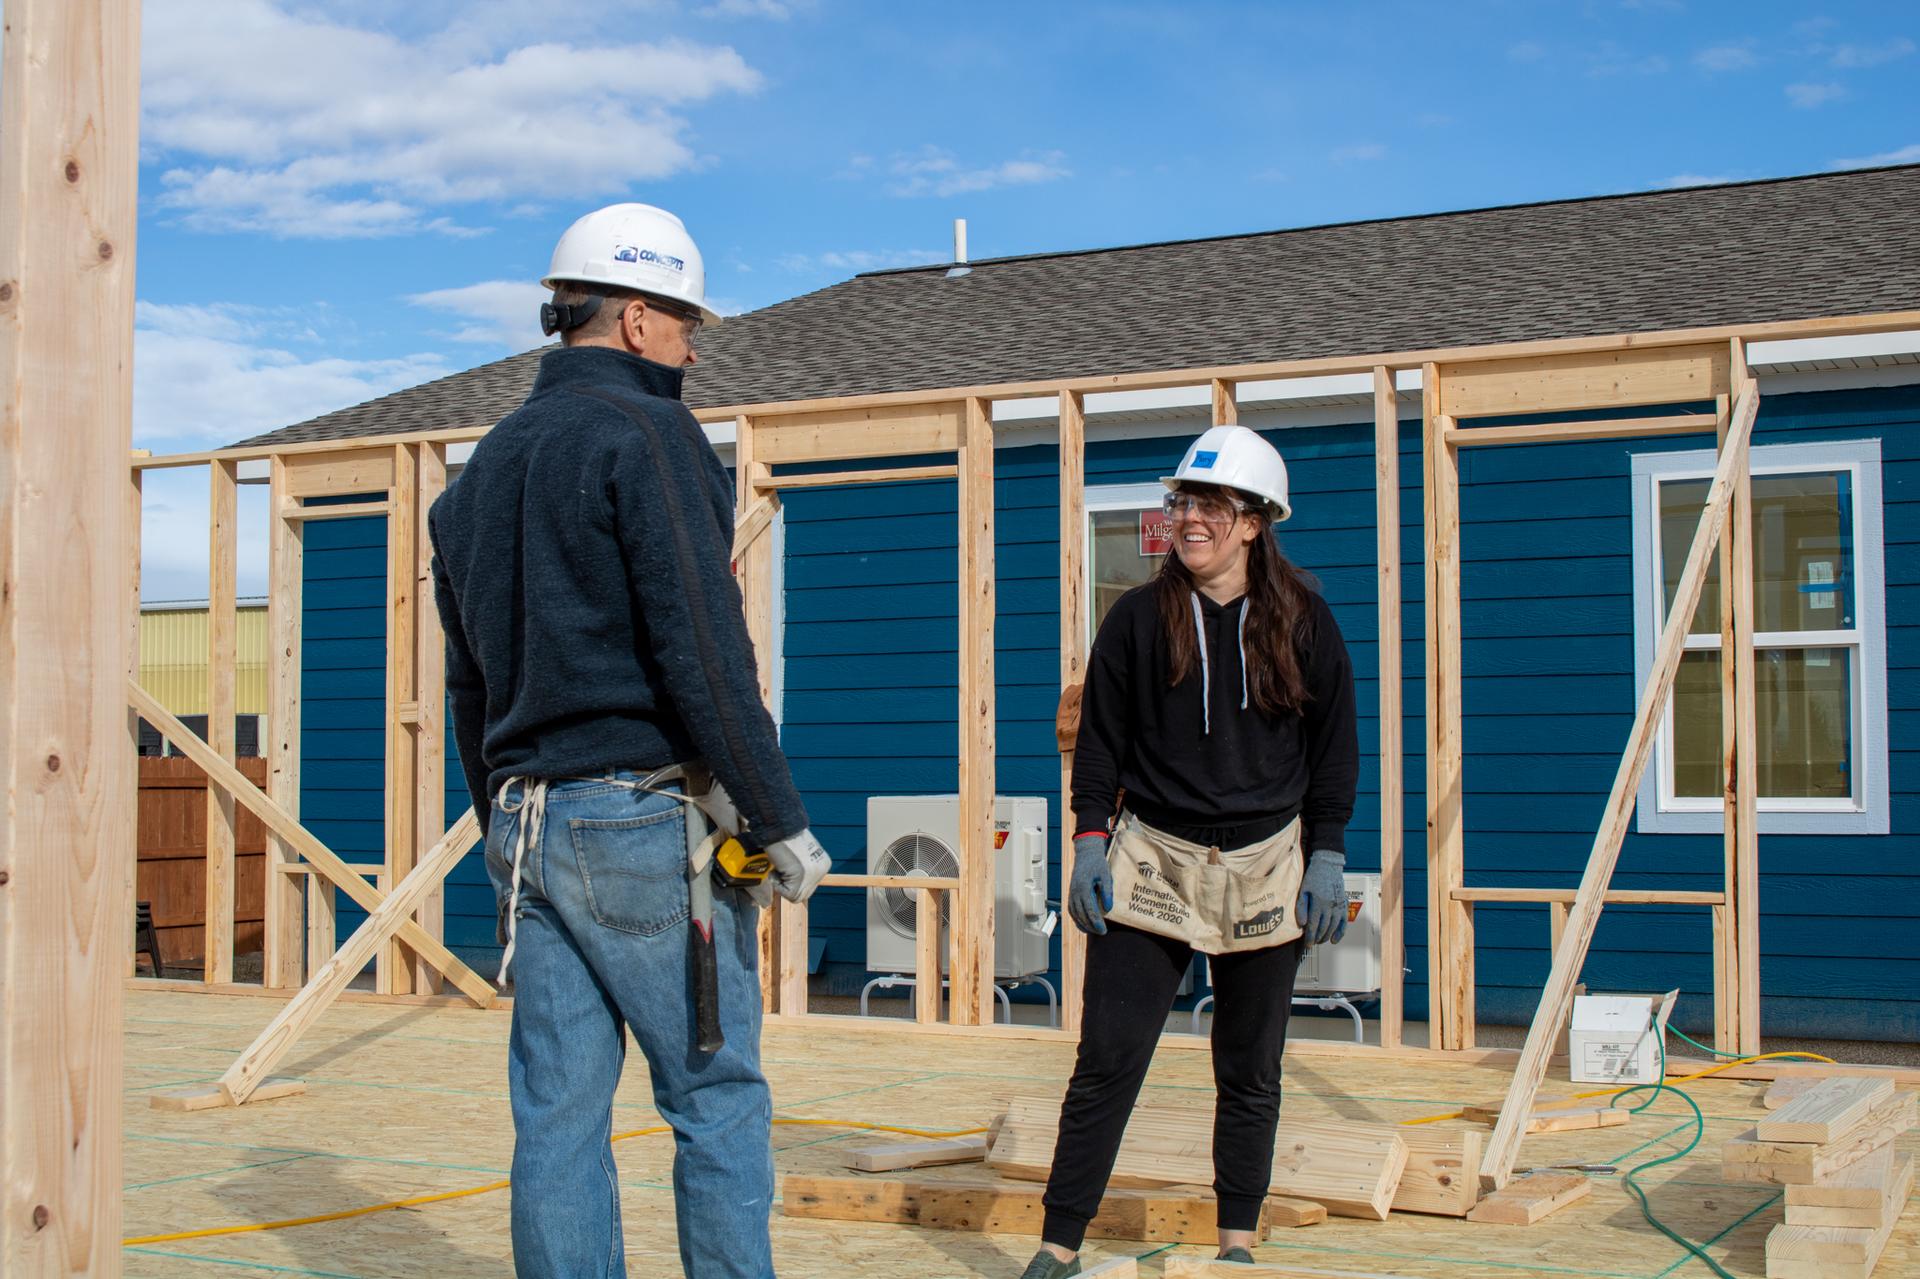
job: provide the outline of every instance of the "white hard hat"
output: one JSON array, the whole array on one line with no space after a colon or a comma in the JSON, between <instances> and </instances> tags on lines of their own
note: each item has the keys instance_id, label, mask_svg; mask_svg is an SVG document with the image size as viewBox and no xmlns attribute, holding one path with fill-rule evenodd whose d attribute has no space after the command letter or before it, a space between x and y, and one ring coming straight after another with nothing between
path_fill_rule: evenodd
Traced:
<instances>
[{"instance_id":1,"label":"white hard hat","mask_svg":"<svg viewBox=\"0 0 1920 1279\"><path fill-rule=\"evenodd\" d=\"M1256 432L1240 425L1217 425L1204 432L1187 450L1174 476L1161 477L1168 490L1175 490L1184 482L1203 483L1229 488L1263 500L1274 523L1290 518L1288 471L1279 452Z\"/></svg>"},{"instance_id":2,"label":"white hard hat","mask_svg":"<svg viewBox=\"0 0 1920 1279\"><path fill-rule=\"evenodd\" d=\"M550 269L542 284L552 289L566 282L610 286L641 292L697 309L706 325L718 324L721 318L706 305L703 258L681 220L671 212L643 203L622 203L601 208L578 219L561 236L553 253Z\"/></svg>"}]
</instances>

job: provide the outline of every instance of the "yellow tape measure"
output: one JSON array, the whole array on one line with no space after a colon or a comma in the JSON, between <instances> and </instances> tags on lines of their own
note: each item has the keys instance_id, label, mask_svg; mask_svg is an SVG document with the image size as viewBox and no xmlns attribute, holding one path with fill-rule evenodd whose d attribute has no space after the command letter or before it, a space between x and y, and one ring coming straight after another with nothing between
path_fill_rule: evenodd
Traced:
<instances>
[{"instance_id":1,"label":"yellow tape measure","mask_svg":"<svg viewBox=\"0 0 1920 1279\"><path fill-rule=\"evenodd\" d=\"M729 837L715 853L715 877L724 887L758 883L766 878L771 868L770 858L764 851L757 848L750 850L736 837Z\"/></svg>"}]
</instances>

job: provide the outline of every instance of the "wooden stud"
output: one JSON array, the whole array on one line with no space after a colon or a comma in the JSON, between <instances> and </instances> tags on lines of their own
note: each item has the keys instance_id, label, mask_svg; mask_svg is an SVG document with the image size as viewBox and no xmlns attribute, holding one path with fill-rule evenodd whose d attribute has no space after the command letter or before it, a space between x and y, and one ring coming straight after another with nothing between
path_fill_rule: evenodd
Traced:
<instances>
[{"instance_id":1,"label":"wooden stud","mask_svg":"<svg viewBox=\"0 0 1920 1279\"><path fill-rule=\"evenodd\" d=\"M1504 1188L1484 1198L1466 1217L1470 1221L1489 1224L1530 1225L1591 1194L1593 1184L1584 1174L1558 1171L1538 1171L1515 1179Z\"/></svg>"},{"instance_id":2,"label":"wooden stud","mask_svg":"<svg viewBox=\"0 0 1920 1279\"><path fill-rule=\"evenodd\" d=\"M1827 1181L1836 1173L1859 1162L1916 1125L1916 1095L1902 1091L1884 1099L1846 1133L1827 1143L1765 1141L1752 1128L1722 1144L1722 1175L1727 1181L1774 1185L1816 1185Z\"/></svg>"},{"instance_id":3,"label":"wooden stud","mask_svg":"<svg viewBox=\"0 0 1920 1279\"><path fill-rule=\"evenodd\" d=\"M1577 899L1578 890L1569 888L1526 888L1472 887L1455 889L1450 895L1454 901L1478 903L1548 903L1561 907L1571 906ZM1610 890L1604 895L1607 904L1721 905L1725 895L1716 892L1677 890Z\"/></svg>"},{"instance_id":4,"label":"wooden stud","mask_svg":"<svg viewBox=\"0 0 1920 1279\"><path fill-rule=\"evenodd\" d=\"M1444 1050L1473 1047L1475 1014L1472 917L1470 904L1451 897L1464 883L1461 704L1460 541L1458 452L1444 441L1453 421L1444 410L1441 368L1429 364L1423 370L1423 446L1425 511L1427 676L1426 680L1427 794L1426 872L1429 910L1429 1018L1435 1043Z\"/></svg>"},{"instance_id":5,"label":"wooden stud","mask_svg":"<svg viewBox=\"0 0 1920 1279\"><path fill-rule=\"evenodd\" d=\"M416 817L418 790L415 777L416 741L413 727L402 715L402 706L417 705L416 656L418 473L416 450L409 446L396 446L392 456L393 486L388 493L386 592L385 839L382 887L389 890L409 876L418 858ZM382 993L414 993L413 970L407 953L396 940L377 952L375 989Z\"/></svg>"},{"instance_id":6,"label":"wooden stud","mask_svg":"<svg viewBox=\"0 0 1920 1279\"><path fill-rule=\"evenodd\" d=\"M1770 1279L1798 1279L1802 1275L1825 1279L1867 1279L1871 1276L1894 1230L1893 1224L1873 1230L1823 1227L1807 1227L1782 1224L1770 1231L1766 1243L1766 1273Z\"/></svg>"},{"instance_id":7,"label":"wooden stud","mask_svg":"<svg viewBox=\"0 0 1920 1279\"><path fill-rule=\"evenodd\" d=\"M1233 425L1239 423L1235 382L1229 380L1216 378L1210 380L1212 424L1217 425Z\"/></svg>"},{"instance_id":8,"label":"wooden stud","mask_svg":"<svg viewBox=\"0 0 1920 1279\"><path fill-rule=\"evenodd\" d=\"M1728 520L1735 477L1748 467L1748 448L1758 407L1757 390L1750 384L1738 400L1726 445L1722 448L1705 507L1680 578L1674 604L1665 624L1639 707L1563 938L1525 1044L1483 1165L1483 1176L1496 1190L1506 1184L1517 1157L1525 1117L1529 1115L1559 1028L1571 1007L1572 991L1598 922L1604 896L1634 808L1636 794L1668 701L1690 623L1700 595L1709 558Z\"/></svg>"},{"instance_id":9,"label":"wooden stud","mask_svg":"<svg viewBox=\"0 0 1920 1279\"><path fill-rule=\"evenodd\" d=\"M785 405L777 412L758 414L755 461L769 465L791 462L807 462L950 452L960 448L964 402L952 401L908 404L900 407L799 409ZM755 486L763 490L769 481L763 478Z\"/></svg>"},{"instance_id":10,"label":"wooden stud","mask_svg":"<svg viewBox=\"0 0 1920 1279\"><path fill-rule=\"evenodd\" d=\"M934 465L826 473L774 476L760 483L759 487L762 492L796 489L849 486L920 481L956 478L958 471L955 465Z\"/></svg>"},{"instance_id":11,"label":"wooden stud","mask_svg":"<svg viewBox=\"0 0 1920 1279\"><path fill-rule=\"evenodd\" d=\"M984 1161L987 1151L987 1137L983 1134L956 1138L855 1148L847 1152L846 1166L852 1170L869 1173L898 1171Z\"/></svg>"},{"instance_id":12,"label":"wooden stud","mask_svg":"<svg viewBox=\"0 0 1920 1279\"><path fill-rule=\"evenodd\" d=\"M322 453L281 453L287 472L286 497L290 502L315 497L347 496L384 492L394 487L394 443L376 447L356 441L354 445Z\"/></svg>"},{"instance_id":13,"label":"wooden stud","mask_svg":"<svg viewBox=\"0 0 1920 1279\"><path fill-rule=\"evenodd\" d=\"M1401 607L1399 421L1394 372L1383 367L1374 369L1375 464L1378 642L1377 647L1381 888L1380 951L1381 972L1380 1043L1393 1048L1401 1042L1404 1014L1404 841L1405 818Z\"/></svg>"},{"instance_id":14,"label":"wooden stud","mask_svg":"<svg viewBox=\"0 0 1920 1279\"><path fill-rule=\"evenodd\" d=\"M1739 1027L1739 934L1737 928L1737 872L1743 814L1739 794L1738 679L1736 611L1730 586L1740 570L1735 561L1737 537L1722 537L1718 549L1719 615L1721 626L1721 699L1723 814L1723 881L1725 901L1715 912L1713 946L1715 1015L1714 1044L1717 1051L1737 1054L1741 1039ZM1716 397L1716 447L1723 447L1731 420L1733 397L1729 391ZM1738 519L1739 494L1736 490L1734 519Z\"/></svg>"},{"instance_id":15,"label":"wooden stud","mask_svg":"<svg viewBox=\"0 0 1920 1279\"><path fill-rule=\"evenodd\" d=\"M1896 1152L1890 1143L1817 1185L1792 1185L1785 1187L1785 1218L1788 1225L1877 1229L1900 1217L1914 1188L1915 1162L1912 1153Z\"/></svg>"},{"instance_id":16,"label":"wooden stud","mask_svg":"<svg viewBox=\"0 0 1920 1279\"><path fill-rule=\"evenodd\" d=\"M123 912L127 819L137 785L121 689L127 676L126 475L130 447L138 132L139 6L100 0L7 0L0 77L0 704L6 714L0 748L0 1083L0 1273L19 1279L121 1274L122 1005L133 920Z\"/></svg>"},{"instance_id":17,"label":"wooden stud","mask_svg":"<svg viewBox=\"0 0 1920 1279\"><path fill-rule=\"evenodd\" d=\"M993 1021L994 944L995 652L995 587L994 448L990 404L983 399L967 400L959 452L959 666L958 673L960 857L963 886L954 896L951 913L951 1020L957 1024L981 1024Z\"/></svg>"},{"instance_id":18,"label":"wooden stud","mask_svg":"<svg viewBox=\"0 0 1920 1279\"><path fill-rule=\"evenodd\" d=\"M964 882L958 878L932 876L843 874L835 873L823 877L820 885L824 887L895 888L909 890L957 891Z\"/></svg>"},{"instance_id":19,"label":"wooden stud","mask_svg":"<svg viewBox=\"0 0 1920 1279\"><path fill-rule=\"evenodd\" d=\"M370 884L236 769L212 753L182 723L136 684L128 683L125 691L132 705L171 742L264 822L270 833L276 833L319 872L369 912L377 910L388 894ZM437 940L427 935L409 919L399 925L402 939L454 982L473 1003L484 1008L493 1002L495 990Z\"/></svg>"},{"instance_id":20,"label":"wooden stud","mask_svg":"<svg viewBox=\"0 0 1920 1279\"><path fill-rule=\"evenodd\" d=\"M137 682L140 676L141 572L143 505L143 472L129 468L124 516L127 530L126 586L126 677ZM117 873L121 884L119 918L130 921L136 918L138 893L138 799L136 779L134 792L118 810L122 825L111 845L120 851ZM140 717L129 706L126 716L129 754L138 754L140 742ZM124 955L124 973L131 978L137 971L137 953L129 946Z\"/></svg>"},{"instance_id":21,"label":"wooden stud","mask_svg":"<svg viewBox=\"0 0 1920 1279\"><path fill-rule=\"evenodd\" d=\"M387 500L379 500L314 506L292 502L274 507L281 518L297 522L325 521L366 517L384 517L390 514L391 507Z\"/></svg>"},{"instance_id":22,"label":"wooden stud","mask_svg":"<svg viewBox=\"0 0 1920 1279\"><path fill-rule=\"evenodd\" d=\"M1572 1107L1541 1107L1535 1109L1525 1128L1525 1135L1583 1130L1624 1125L1631 1121L1631 1112L1625 1109L1602 1105L1584 1105ZM1470 1122L1496 1125L1501 1111L1495 1106L1468 1106L1462 1112L1462 1118Z\"/></svg>"},{"instance_id":23,"label":"wooden stud","mask_svg":"<svg viewBox=\"0 0 1920 1279\"><path fill-rule=\"evenodd\" d=\"M1606 420L1449 429L1445 441L1458 447L1569 442L1703 433L1716 427L1718 420L1714 414L1685 414L1681 415Z\"/></svg>"},{"instance_id":24,"label":"wooden stud","mask_svg":"<svg viewBox=\"0 0 1920 1279\"><path fill-rule=\"evenodd\" d=\"M779 497L773 493L758 499L743 513L737 517L731 556L738 572L738 562L742 556L770 526L779 509Z\"/></svg>"},{"instance_id":25,"label":"wooden stud","mask_svg":"<svg viewBox=\"0 0 1920 1279\"><path fill-rule=\"evenodd\" d=\"M177 1112L194 1112L225 1107L233 1104L218 1084L149 1093L149 1109ZM255 1088L249 1098L253 1103L277 1100L305 1094L308 1088L304 1082L289 1078L269 1078Z\"/></svg>"},{"instance_id":26,"label":"wooden stud","mask_svg":"<svg viewBox=\"0 0 1920 1279\"><path fill-rule=\"evenodd\" d=\"M1040 1235L1045 1214L1040 1186L978 1179L911 1179L814 1176L792 1173L782 1179L781 1200L785 1216L808 1219L883 1222L996 1234ZM1086 1232L1090 1237L1173 1243L1212 1243L1216 1237L1216 1204L1211 1194L1122 1188L1108 1190ZM1265 1209L1254 1233L1257 1242L1266 1238Z\"/></svg>"},{"instance_id":27,"label":"wooden stud","mask_svg":"<svg viewBox=\"0 0 1920 1279\"><path fill-rule=\"evenodd\" d=\"M1085 682L1089 646L1089 606L1085 556L1087 543L1085 483L1085 406L1083 394L1062 391L1059 400L1060 679L1062 691ZM1060 922L1062 1029L1078 1034L1083 1018L1086 937L1064 914ZM1060 869L1060 900L1065 901L1072 874L1074 827L1071 795L1073 755L1071 750L1061 753L1058 817L1061 836Z\"/></svg>"},{"instance_id":28,"label":"wooden stud","mask_svg":"<svg viewBox=\"0 0 1920 1279\"><path fill-rule=\"evenodd\" d=\"M1324 1223L1329 1215L1325 1205L1314 1201L1279 1195L1269 1195L1266 1201L1269 1229L1297 1228Z\"/></svg>"},{"instance_id":29,"label":"wooden stud","mask_svg":"<svg viewBox=\"0 0 1920 1279\"><path fill-rule=\"evenodd\" d=\"M1842 1078L1822 1081L1800 1097L1771 1112L1756 1125L1756 1134L1761 1141L1827 1143L1842 1139L1866 1119L1878 1107L1891 1099L1895 1087L1889 1079Z\"/></svg>"},{"instance_id":30,"label":"wooden stud","mask_svg":"<svg viewBox=\"0 0 1920 1279\"><path fill-rule=\"evenodd\" d=\"M398 929L409 924L413 911L481 837L478 823L471 808L375 909L331 959L281 1011L222 1076L220 1086L234 1106L244 1104L296 1041Z\"/></svg>"},{"instance_id":31,"label":"wooden stud","mask_svg":"<svg viewBox=\"0 0 1920 1279\"><path fill-rule=\"evenodd\" d=\"M207 725L206 740L209 748L230 762L235 758L235 669L237 662L237 463L219 462L210 466L210 512ZM204 980L211 983L231 982L233 975L236 874L235 849L236 814L232 797L210 781L207 787L204 920Z\"/></svg>"},{"instance_id":32,"label":"wooden stud","mask_svg":"<svg viewBox=\"0 0 1920 1279\"><path fill-rule=\"evenodd\" d=\"M300 806L300 758L303 610L303 528L279 515L288 499L285 461L276 457L270 464L268 630L267 794L288 814L297 818ZM304 936L302 885L275 870L299 862L293 846L269 831L265 856L267 870L263 908L263 984L270 989L294 989L302 983ZM305 889L308 894L331 893L331 886L317 878Z\"/></svg>"},{"instance_id":33,"label":"wooden stud","mask_svg":"<svg viewBox=\"0 0 1920 1279\"><path fill-rule=\"evenodd\" d=\"M1485 1134L1475 1128L1439 1130L1431 1127L1401 1125L1397 1130L1408 1151L1407 1163L1394 1192L1391 1211L1463 1217L1475 1206L1479 1197L1479 1167L1484 1152Z\"/></svg>"},{"instance_id":34,"label":"wooden stud","mask_svg":"<svg viewBox=\"0 0 1920 1279\"><path fill-rule=\"evenodd\" d=\"M758 425L744 414L735 420L735 542L733 548L733 568L741 594L748 637L754 649L761 700L770 707L772 695L772 540L758 535L769 526L778 508L774 496L760 496L760 484L772 475L769 467L757 458ZM780 1002L783 958L781 924L787 918L778 901L760 912L758 924L759 974L764 1012L795 1012L803 1010L783 1009Z\"/></svg>"},{"instance_id":35,"label":"wooden stud","mask_svg":"<svg viewBox=\"0 0 1920 1279\"><path fill-rule=\"evenodd\" d=\"M445 638L433 593L432 544L427 517L435 500L444 492L447 481L446 446L429 443L418 446L415 552L415 706L413 719L415 760L414 848L431 849L446 832L445 719ZM429 936L444 940L444 884L429 894L415 920ZM438 991L443 987L437 970L415 955L412 989Z\"/></svg>"},{"instance_id":36,"label":"wooden stud","mask_svg":"<svg viewBox=\"0 0 1920 1279\"><path fill-rule=\"evenodd\" d=\"M1732 817L1734 877L1728 888L1734 902L1735 1016L1740 1054L1751 1055L1761 1051L1759 870L1757 844L1757 692L1754 641L1754 565L1750 467L1743 467L1736 475L1730 516L1731 582L1723 578L1723 601L1732 600L1735 689L1736 768L1731 778L1735 792L1728 814ZM1752 396L1757 405L1758 385L1748 372L1743 344L1737 339L1730 344L1732 393L1737 397Z\"/></svg>"},{"instance_id":37,"label":"wooden stud","mask_svg":"<svg viewBox=\"0 0 1920 1279\"><path fill-rule=\"evenodd\" d=\"M915 890L916 913L915 956L915 1020L922 1024L937 1024L941 1021L942 1007L941 942L941 890L920 885Z\"/></svg>"},{"instance_id":38,"label":"wooden stud","mask_svg":"<svg viewBox=\"0 0 1920 1279\"><path fill-rule=\"evenodd\" d=\"M1708 401L1729 388L1726 350L1723 344L1709 343L1688 347L1499 358L1449 364L1445 411L1455 419L1505 414L1538 413Z\"/></svg>"}]
</instances>

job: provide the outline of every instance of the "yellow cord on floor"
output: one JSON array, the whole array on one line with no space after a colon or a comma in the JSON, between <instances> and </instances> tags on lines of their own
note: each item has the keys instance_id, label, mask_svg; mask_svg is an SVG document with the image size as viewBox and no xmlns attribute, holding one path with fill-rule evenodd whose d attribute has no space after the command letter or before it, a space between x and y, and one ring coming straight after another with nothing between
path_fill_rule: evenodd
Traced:
<instances>
[{"instance_id":1,"label":"yellow cord on floor","mask_svg":"<svg viewBox=\"0 0 1920 1279\"><path fill-rule=\"evenodd\" d=\"M474 1196L507 1188L511 1181L502 1179L469 1188L419 1196L348 1210L269 1222L127 1238L122 1240L123 1246L146 1245L265 1231L344 1220L388 1211L420 1206ZM811 1126L894 1133L933 1139L960 1137L985 1132L985 1127L953 1131L935 1131L853 1121L796 1118L772 1120L774 1124L785 1126ZM616 1134L610 1140L616 1142L636 1137L661 1134L671 1131L670 1125L659 1125Z\"/></svg>"},{"instance_id":2,"label":"yellow cord on floor","mask_svg":"<svg viewBox=\"0 0 1920 1279\"><path fill-rule=\"evenodd\" d=\"M1808 1052L1787 1051L1760 1054L1736 1059L1669 1081L1669 1086L1688 1083L1743 1065L1770 1059L1790 1057L1799 1060L1809 1060L1829 1064L1840 1064L1831 1058ZM1632 1087L1589 1091L1558 1100L1577 1100L1616 1095L1638 1090L1652 1085L1637 1085ZM1466 1111L1457 1110L1403 1121L1402 1126L1412 1126L1462 1118Z\"/></svg>"}]
</instances>

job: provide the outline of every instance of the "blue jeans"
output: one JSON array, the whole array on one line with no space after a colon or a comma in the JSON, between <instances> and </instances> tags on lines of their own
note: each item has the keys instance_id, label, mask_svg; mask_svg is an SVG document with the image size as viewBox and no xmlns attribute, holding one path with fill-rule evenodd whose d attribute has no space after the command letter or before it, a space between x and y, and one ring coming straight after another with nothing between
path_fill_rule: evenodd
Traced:
<instances>
[{"instance_id":1,"label":"blue jeans","mask_svg":"<svg viewBox=\"0 0 1920 1279\"><path fill-rule=\"evenodd\" d=\"M773 1273L768 1221L773 1191L770 1091L758 1063L761 1016L755 907L741 892L716 889L714 915L724 1047L717 1055L697 1052L690 984L688 867L683 805L671 798L602 782L553 782L539 839L524 854L517 919L509 1080L516 1141L512 1164L511 1223L516 1272L523 1279L617 1279L626 1275L617 1172L611 1149L612 1107L630 1028L650 1067L654 1104L673 1131L675 1195L681 1265L693 1279L768 1279ZM503 810L522 801L516 782L495 799L486 847L487 867L503 911L511 890L513 850L524 812Z\"/></svg>"}]
</instances>

